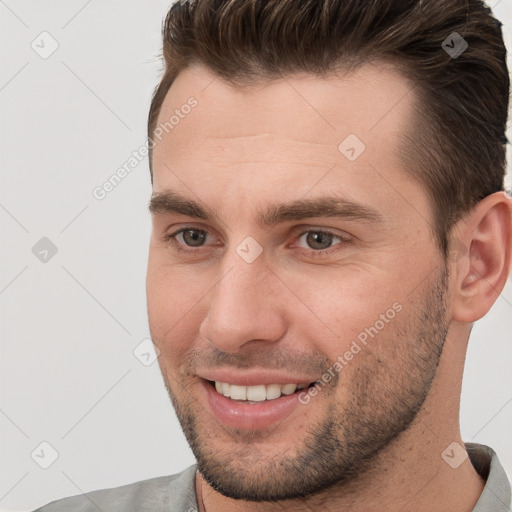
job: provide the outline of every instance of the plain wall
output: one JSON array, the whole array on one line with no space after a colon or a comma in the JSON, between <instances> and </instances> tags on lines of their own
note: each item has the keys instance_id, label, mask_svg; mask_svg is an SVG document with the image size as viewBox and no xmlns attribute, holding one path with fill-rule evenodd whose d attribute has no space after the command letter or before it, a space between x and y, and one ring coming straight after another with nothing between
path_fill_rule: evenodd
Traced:
<instances>
[{"instance_id":1,"label":"plain wall","mask_svg":"<svg viewBox=\"0 0 512 512\"><path fill-rule=\"evenodd\" d=\"M6 0L0 3L0 38L3 48L0 75L0 154L1 162L0 221L2 241L0 275L1 341L0 374L0 511L29 510L55 499L180 471L194 462L171 406L156 362L146 368L132 352L149 335L145 298L145 274L150 227L147 205L151 191L147 159L143 160L101 201L92 194L145 143L147 113L151 95L160 75L161 22L169 6L167 1L117 0L35 2ZM492 445L512 476L512 286L510 282L489 315L473 328L463 388L461 420L464 440ZM39 443L49 442L60 456L48 469L42 469L30 456L38 446L41 459L52 454ZM510 49L512 6L509 0L500 0L495 12L505 23L507 42ZM55 52L45 59L38 54L51 51L53 39L59 44ZM51 257L53 245L58 252Z\"/></svg>"}]
</instances>

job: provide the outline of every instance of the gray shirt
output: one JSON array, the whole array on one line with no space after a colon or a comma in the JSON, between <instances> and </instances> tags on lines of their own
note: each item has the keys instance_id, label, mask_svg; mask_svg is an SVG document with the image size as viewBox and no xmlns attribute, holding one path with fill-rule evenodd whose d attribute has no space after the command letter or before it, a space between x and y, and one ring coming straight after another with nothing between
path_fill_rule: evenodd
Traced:
<instances>
[{"instance_id":1,"label":"gray shirt","mask_svg":"<svg viewBox=\"0 0 512 512\"><path fill-rule=\"evenodd\" d=\"M194 512L198 510L195 491L195 482L196 466L194 465L176 475L154 478L115 488L96 491L55 501L33 512L96 512L100 510L104 512ZM472 512L510 512L511 502L511 488L505 472L493 450L487 446L467 443L466 447L471 463L486 482L484 489L475 507Z\"/></svg>"}]
</instances>

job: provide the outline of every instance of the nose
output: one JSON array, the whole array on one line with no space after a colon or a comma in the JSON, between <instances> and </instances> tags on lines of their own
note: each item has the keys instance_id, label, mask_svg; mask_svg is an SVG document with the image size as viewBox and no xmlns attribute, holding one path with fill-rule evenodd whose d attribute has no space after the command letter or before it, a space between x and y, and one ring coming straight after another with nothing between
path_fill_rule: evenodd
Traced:
<instances>
[{"instance_id":1,"label":"nose","mask_svg":"<svg viewBox=\"0 0 512 512\"><path fill-rule=\"evenodd\" d=\"M251 263L246 263L236 253L223 268L223 276L212 290L207 314L200 328L200 334L207 339L219 349L225 352L237 352L245 345L259 343L273 343L281 339L284 334L286 323L284 307L286 299L283 295L282 285L273 273L261 260Z\"/></svg>"}]
</instances>

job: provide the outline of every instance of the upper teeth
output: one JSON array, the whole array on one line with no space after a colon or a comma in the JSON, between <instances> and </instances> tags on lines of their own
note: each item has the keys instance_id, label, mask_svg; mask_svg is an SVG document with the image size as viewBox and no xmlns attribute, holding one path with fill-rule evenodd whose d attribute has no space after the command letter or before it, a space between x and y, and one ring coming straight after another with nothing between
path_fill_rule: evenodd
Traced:
<instances>
[{"instance_id":1,"label":"upper teeth","mask_svg":"<svg viewBox=\"0 0 512 512\"><path fill-rule=\"evenodd\" d=\"M289 395L295 392L296 390L305 388L308 384L293 384L293 383L282 385L278 384L247 386L237 385L215 381L215 387L218 392L226 397L229 397L235 400L260 401L276 399L282 395Z\"/></svg>"}]
</instances>

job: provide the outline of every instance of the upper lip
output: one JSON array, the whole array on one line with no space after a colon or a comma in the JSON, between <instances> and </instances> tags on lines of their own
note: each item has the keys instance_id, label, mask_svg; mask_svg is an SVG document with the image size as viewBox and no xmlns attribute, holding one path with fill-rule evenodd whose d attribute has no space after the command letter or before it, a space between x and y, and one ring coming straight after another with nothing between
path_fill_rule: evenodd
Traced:
<instances>
[{"instance_id":1,"label":"upper lip","mask_svg":"<svg viewBox=\"0 0 512 512\"><path fill-rule=\"evenodd\" d=\"M247 369L242 371L225 368L223 369L206 369L195 372L198 376L206 380L227 383L236 385L247 386L265 385L276 384L283 385L292 383L297 384L309 384L318 380L314 377L281 373L274 371L258 369Z\"/></svg>"}]
</instances>

